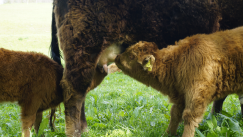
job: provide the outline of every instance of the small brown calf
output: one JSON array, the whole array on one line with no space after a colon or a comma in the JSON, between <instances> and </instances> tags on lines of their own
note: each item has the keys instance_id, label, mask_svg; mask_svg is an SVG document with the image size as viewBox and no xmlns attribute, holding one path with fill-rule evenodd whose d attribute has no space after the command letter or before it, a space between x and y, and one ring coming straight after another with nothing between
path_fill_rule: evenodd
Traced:
<instances>
[{"instance_id":1,"label":"small brown calf","mask_svg":"<svg viewBox=\"0 0 243 137\"><path fill-rule=\"evenodd\" d=\"M42 111L50 108L55 107L63 101L63 96L62 89L59 85L61 79L63 74L63 67L48 57L42 54L33 52L29 52L13 51L1 48L0 49L0 102L12 102L17 101L21 108L22 134L22 136L26 137L30 137L30 130L33 124L37 133L42 119Z\"/></svg>"},{"instance_id":2,"label":"small brown calf","mask_svg":"<svg viewBox=\"0 0 243 137\"><path fill-rule=\"evenodd\" d=\"M18 103L21 107L22 134L22 136L29 137L30 135L30 130L33 124L36 132L38 132L39 127L42 120L42 111L53 107L51 114L51 119L53 117L55 110L54 108L63 101L63 94L61 86L59 85L63 74L63 67L48 57L40 53L32 52L11 51L6 49L0 48L0 96L0 102L11 102L18 101ZM97 67L93 78L90 87L87 89L87 93L96 87L100 84L107 74L105 71L101 71L105 68L99 68ZM81 118L82 124L79 126L86 126L82 129L86 129L87 123L85 118L84 107L83 103L81 110ZM51 128L53 125L52 120L50 120Z\"/></svg>"},{"instance_id":3,"label":"small brown calf","mask_svg":"<svg viewBox=\"0 0 243 137\"><path fill-rule=\"evenodd\" d=\"M177 128L180 122L184 119L184 131L182 137L193 137L194 135L195 129L201 121L208 104L215 100L223 98L230 94L234 94L243 95L243 27L239 27L231 30L217 32L209 35L203 34L199 34L188 37L175 43L175 45L171 45L166 48L159 50L155 43L147 42L140 42L130 47L122 54L116 57L116 65L126 74L145 84L154 88L168 96L173 105L171 109L171 118L169 126L167 130L168 134L176 135Z\"/></svg>"}]
</instances>

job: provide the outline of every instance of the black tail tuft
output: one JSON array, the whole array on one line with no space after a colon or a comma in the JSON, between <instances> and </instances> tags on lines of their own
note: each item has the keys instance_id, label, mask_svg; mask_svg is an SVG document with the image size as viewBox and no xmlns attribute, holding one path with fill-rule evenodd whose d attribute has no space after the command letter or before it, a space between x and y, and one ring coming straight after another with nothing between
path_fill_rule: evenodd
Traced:
<instances>
[{"instance_id":1,"label":"black tail tuft","mask_svg":"<svg viewBox=\"0 0 243 137\"><path fill-rule=\"evenodd\" d=\"M59 48L58 43L58 39L56 33L57 35L57 30L56 26L55 15L53 11L52 12L52 39L50 47L51 50L50 53L51 58L59 64L61 65L61 57ZM54 4L53 6L53 9L54 10Z\"/></svg>"}]
</instances>

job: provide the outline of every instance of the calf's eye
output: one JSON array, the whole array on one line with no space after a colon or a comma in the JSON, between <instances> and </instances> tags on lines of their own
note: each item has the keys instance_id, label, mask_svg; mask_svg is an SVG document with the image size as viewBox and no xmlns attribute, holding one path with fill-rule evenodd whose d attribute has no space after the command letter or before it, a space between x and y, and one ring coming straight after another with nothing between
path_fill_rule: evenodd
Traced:
<instances>
[{"instance_id":1,"label":"calf's eye","mask_svg":"<svg viewBox=\"0 0 243 137\"><path fill-rule=\"evenodd\" d=\"M135 57L134 55L130 55L129 57L132 61Z\"/></svg>"}]
</instances>

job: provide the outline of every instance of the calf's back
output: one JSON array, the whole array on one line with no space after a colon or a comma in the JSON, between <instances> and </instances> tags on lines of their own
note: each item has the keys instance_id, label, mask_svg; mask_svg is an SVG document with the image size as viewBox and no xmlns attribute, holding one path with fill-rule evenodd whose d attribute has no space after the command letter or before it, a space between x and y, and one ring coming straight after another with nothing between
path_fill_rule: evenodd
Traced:
<instances>
[{"instance_id":1,"label":"calf's back","mask_svg":"<svg viewBox=\"0 0 243 137\"><path fill-rule=\"evenodd\" d=\"M51 59L44 55L39 53L31 52L12 51L1 48L0 51L0 102L9 101L17 101L21 105L19 106L31 103L37 107L40 107L39 110L43 110L57 105L63 100L61 87L59 85L63 72L63 68Z\"/></svg>"}]
</instances>

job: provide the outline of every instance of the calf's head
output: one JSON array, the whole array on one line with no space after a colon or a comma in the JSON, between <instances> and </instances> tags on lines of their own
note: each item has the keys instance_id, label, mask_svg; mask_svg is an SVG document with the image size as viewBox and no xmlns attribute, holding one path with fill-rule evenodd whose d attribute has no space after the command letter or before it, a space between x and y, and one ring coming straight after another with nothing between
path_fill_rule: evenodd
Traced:
<instances>
[{"instance_id":1,"label":"calf's head","mask_svg":"<svg viewBox=\"0 0 243 137\"><path fill-rule=\"evenodd\" d=\"M149 72L153 70L153 66L155 61L155 57L158 50L159 50L156 44L152 42L148 42L140 41L134 45L130 46L125 52L117 56L115 60L116 65L126 74L130 75L131 76L136 75L140 75L140 76L145 73Z\"/></svg>"}]
</instances>

